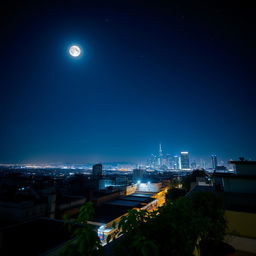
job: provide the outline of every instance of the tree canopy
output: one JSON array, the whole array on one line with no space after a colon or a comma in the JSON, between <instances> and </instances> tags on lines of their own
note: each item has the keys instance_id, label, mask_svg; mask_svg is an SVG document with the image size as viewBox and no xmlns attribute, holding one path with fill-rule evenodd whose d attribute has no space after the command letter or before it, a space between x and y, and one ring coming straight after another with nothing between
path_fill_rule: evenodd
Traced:
<instances>
[{"instance_id":1,"label":"tree canopy","mask_svg":"<svg viewBox=\"0 0 256 256\"><path fill-rule=\"evenodd\" d=\"M169 201L162 207L158 211L152 212L131 210L128 215L122 218L118 226L119 230L118 237L121 233L124 237L116 243L116 255L128 256L169 255L192 256L201 243L210 241L217 244L222 241L226 230L226 222L224 216L224 211L222 207L221 200L212 193L196 193L189 197L183 197L173 202Z\"/></svg>"}]
</instances>

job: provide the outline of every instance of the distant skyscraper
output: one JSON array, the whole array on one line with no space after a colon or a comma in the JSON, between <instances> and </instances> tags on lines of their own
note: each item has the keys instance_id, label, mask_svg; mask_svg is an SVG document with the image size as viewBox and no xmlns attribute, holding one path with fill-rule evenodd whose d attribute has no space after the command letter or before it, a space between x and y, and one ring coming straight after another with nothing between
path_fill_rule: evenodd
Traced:
<instances>
[{"instance_id":1,"label":"distant skyscraper","mask_svg":"<svg viewBox=\"0 0 256 256\"><path fill-rule=\"evenodd\" d=\"M139 168L133 170L133 179L134 183L140 182L143 178L144 172L144 170L142 169L137 169Z\"/></svg>"},{"instance_id":2,"label":"distant skyscraper","mask_svg":"<svg viewBox=\"0 0 256 256\"><path fill-rule=\"evenodd\" d=\"M218 165L217 162L217 156L216 155L212 155L211 157L212 163L212 167L215 171L217 166Z\"/></svg>"},{"instance_id":3,"label":"distant skyscraper","mask_svg":"<svg viewBox=\"0 0 256 256\"><path fill-rule=\"evenodd\" d=\"M159 157L163 157L163 152L161 142L159 145Z\"/></svg>"},{"instance_id":4,"label":"distant skyscraper","mask_svg":"<svg viewBox=\"0 0 256 256\"><path fill-rule=\"evenodd\" d=\"M178 156L174 156L173 159L173 169L177 170L180 169L179 158Z\"/></svg>"},{"instance_id":5,"label":"distant skyscraper","mask_svg":"<svg viewBox=\"0 0 256 256\"><path fill-rule=\"evenodd\" d=\"M200 159L200 167L204 169L206 169L206 162L202 159Z\"/></svg>"},{"instance_id":6,"label":"distant skyscraper","mask_svg":"<svg viewBox=\"0 0 256 256\"><path fill-rule=\"evenodd\" d=\"M187 152L181 152L180 157L180 168L183 170L190 170L189 157L189 153Z\"/></svg>"},{"instance_id":7,"label":"distant skyscraper","mask_svg":"<svg viewBox=\"0 0 256 256\"><path fill-rule=\"evenodd\" d=\"M192 161L191 165L191 169L194 169L192 170L196 169L196 165L197 166L195 161L196 160Z\"/></svg>"},{"instance_id":8,"label":"distant skyscraper","mask_svg":"<svg viewBox=\"0 0 256 256\"><path fill-rule=\"evenodd\" d=\"M165 163L164 164L169 168L171 168L171 155L169 154L167 154L165 159Z\"/></svg>"},{"instance_id":9,"label":"distant skyscraper","mask_svg":"<svg viewBox=\"0 0 256 256\"><path fill-rule=\"evenodd\" d=\"M155 167L155 163L156 159L155 161L155 156L152 154L150 158L148 160L148 165L150 168L154 168Z\"/></svg>"},{"instance_id":10,"label":"distant skyscraper","mask_svg":"<svg viewBox=\"0 0 256 256\"><path fill-rule=\"evenodd\" d=\"M158 162L158 166L161 167L163 163L163 152L161 142L159 145L159 151Z\"/></svg>"},{"instance_id":11,"label":"distant skyscraper","mask_svg":"<svg viewBox=\"0 0 256 256\"><path fill-rule=\"evenodd\" d=\"M94 177L98 177L102 176L102 172L103 174L102 169L102 164L97 164L93 165L92 173Z\"/></svg>"}]
</instances>

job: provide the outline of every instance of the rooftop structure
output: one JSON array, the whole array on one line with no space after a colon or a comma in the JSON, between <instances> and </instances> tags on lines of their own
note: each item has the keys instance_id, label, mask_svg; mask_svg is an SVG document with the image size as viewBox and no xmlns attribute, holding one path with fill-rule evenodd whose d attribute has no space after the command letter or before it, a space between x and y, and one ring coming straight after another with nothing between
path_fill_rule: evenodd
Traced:
<instances>
[{"instance_id":1,"label":"rooftop structure","mask_svg":"<svg viewBox=\"0 0 256 256\"><path fill-rule=\"evenodd\" d=\"M239 161L229 161L229 163L234 165L234 169L237 175L255 175L256 177L256 161L251 161L243 160L243 159Z\"/></svg>"}]
</instances>

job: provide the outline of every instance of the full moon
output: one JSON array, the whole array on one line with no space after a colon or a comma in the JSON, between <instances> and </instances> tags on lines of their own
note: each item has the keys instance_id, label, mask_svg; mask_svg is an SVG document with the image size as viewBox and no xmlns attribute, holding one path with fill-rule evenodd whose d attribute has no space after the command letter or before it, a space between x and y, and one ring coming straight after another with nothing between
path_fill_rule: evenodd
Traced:
<instances>
[{"instance_id":1,"label":"full moon","mask_svg":"<svg viewBox=\"0 0 256 256\"><path fill-rule=\"evenodd\" d=\"M69 50L69 54L73 57L79 57L81 53L81 49L78 47L80 46L74 45L70 47Z\"/></svg>"}]
</instances>

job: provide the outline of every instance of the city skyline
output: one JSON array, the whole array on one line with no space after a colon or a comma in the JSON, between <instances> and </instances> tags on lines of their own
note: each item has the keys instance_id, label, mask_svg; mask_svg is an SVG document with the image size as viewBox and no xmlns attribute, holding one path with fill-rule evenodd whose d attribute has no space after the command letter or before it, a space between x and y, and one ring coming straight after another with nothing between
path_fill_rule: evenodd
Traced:
<instances>
[{"instance_id":1,"label":"city skyline","mask_svg":"<svg viewBox=\"0 0 256 256\"><path fill-rule=\"evenodd\" d=\"M210 154L203 157L197 156L190 152L184 150L179 152L169 153L173 151L170 151L163 146L163 143L158 143L158 152L155 147L155 151L149 155L145 156L141 158L133 159L122 159L116 160L112 159L109 161L104 159L104 157L95 157L93 161L85 160L85 159L81 161L77 161L77 156L75 161L71 162L67 161L44 161L12 162L6 163L0 162L0 165L7 165L18 164L25 165L27 164L43 166L46 165L54 165L58 166L65 165L91 165L99 163L107 165L124 164L130 164L137 165L142 164L146 166L150 166L155 168L159 168L163 165L166 165L166 161L175 161L175 158L177 158L177 169L182 169L181 166L180 158L183 153L189 154L189 161L188 165L192 167L195 163L197 168L208 168L213 166L212 158L215 157L217 162L221 165L227 165L229 160L233 160L236 158L225 159L215 154ZM152 166L152 161L156 162ZM244 158L247 160L252 160L250 159ZM168 168L170 167L168 163ZM169 158L169 160L166 159ZM173 167L170 168L173 169Z\"/></svg>"},{"instance_id":2,"label":"city skyline","mask_svg":"<svg viewBox=\"0 0 256 256\"><path fill-rule=\"evenodd\" d=\"M106 163L110 163L127 162L136 164L141 162L146 163L151 156L157 156L159 152L157 149L158 144L149 146L152 151L146 150L141 150L147 153L143 154L139 153L139 156L131 157L122 157L110 156L106 154L88 154L84 155L78 154L73 155L59 156L56 153L54 156L50 155L46 155L38 157L34 157L15 161L6 161L0 160L0 164L53 164L63 164L67 163L74 164L85 164ZM248 157L244 155L239 155L233 156L230 154L226 154L226 157L215 152L207 152L206 150L200 155L196 155L194 150L190 148L190 150L181 147L176 150L167 147L166 144L161 143L163 150L163 154L167 154L173 157L175 156L179 156L182 151L189 152L190 157L192 162L193 161L199 162L203 160L207 162L212 163L212 156L215 155L222 163L226 163L231 160L240 159L238 158L243 157L248 160L253 160L253 157Z\"/></svg>"}]
</instances>

